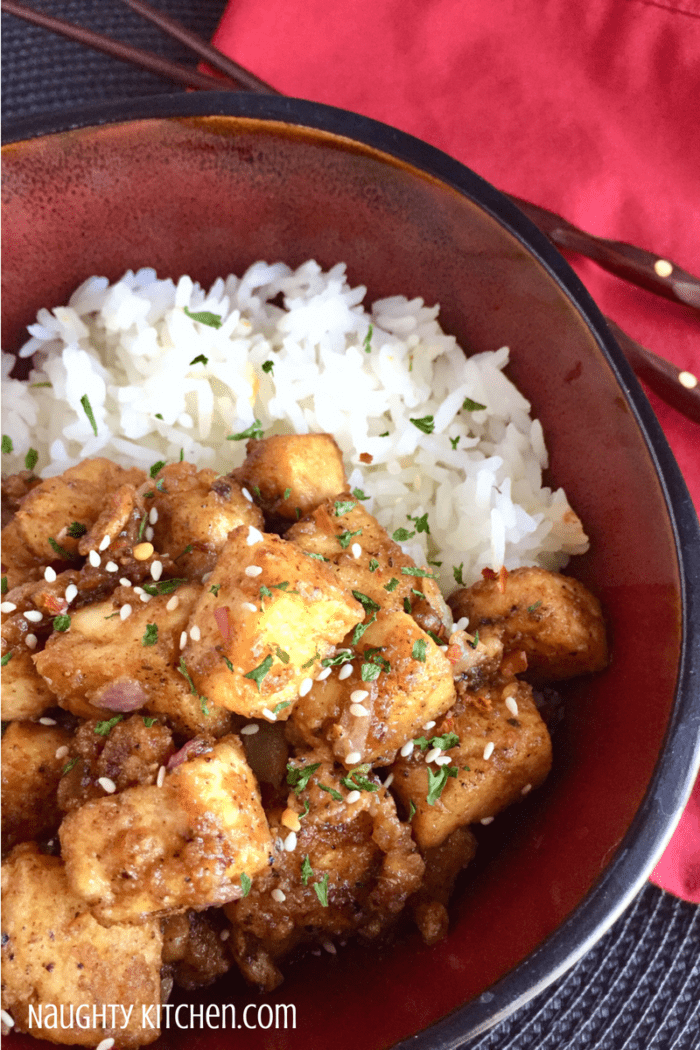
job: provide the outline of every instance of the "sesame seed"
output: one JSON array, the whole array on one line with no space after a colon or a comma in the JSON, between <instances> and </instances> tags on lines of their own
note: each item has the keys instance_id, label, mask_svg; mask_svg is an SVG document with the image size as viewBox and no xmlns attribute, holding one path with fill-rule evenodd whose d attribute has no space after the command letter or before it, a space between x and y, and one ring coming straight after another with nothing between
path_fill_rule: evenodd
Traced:
<instances>
[{"instance_id":1,"label":"sesame seed","mask_svg":"<svg viewBox=\"0 0 700 1050\"><path fill-rule=\"evenodd\" d=\"M57 578L57 574L53 568L49 566L47 566L44 571L44 579L48 582L55 582Z\"/></svg>"},{"instance_id":2,"label":"sesame seed","mask_svg":"<svg viewBox=\"0 0 700 1050\"><path fill-rule=\"evenodd\" d=\"M149 542L144 542L136 545L133 549L133 557L139 561L146 561L154 552L154 546Z\"/></svg>"},{"instance_id":3,"label":"sesame seed","mask_svg":"<svg viewBox=\"0 0 700 1050\"><path fill-rule=\"evenodd\" d=\"M359 801L361 797L361 792L358 790L351 790L346 797L346 803L352 805Z\"/></svg>"},{"instance_id":4,"label":"sesame seed","mask_svg":"<svg viewBox=\"0 0 700 1050\"><path fill-rule=\"evenodd\" d=\"M71 583L66 589L65 594L65 599L69 604L76 598L78 593L78 589L76 585Z\"/></svg>"},{"instance_id":5,"label":"sesame seed","mask_svg":"<svg viewBox=\"0 0 700 1050\"><path fill-rule=\"evenodd\" d=\"M307 695L310 691L313 685L313 679L306 677L302 681L299 687L299 696L302 697Z\"/></svg>"},{"instance_id":6,"label":"sesame seed","mask_svg":"<svg viewBox=\"0 0 700 1050\"><path fill-rule=\"evenodd\" d=\"M353 669L351 663L347 663L342 665L339 671L338 677L340 681L344 680L351 676Z\"/></svg>"},{"instance_id":7,"label":"sesame seed","mask_svg":"<svg viewBox=\"0 0 700 1050\"><path fill-rule=\"evenodd\" d=\"M435 747L428 752L426 756L426 762L430 763L435 761L436 758L440 756L441 752L441 748Z\"/></svg>"},{"instance_id":8,"label":"sesame seed","mask_svg":"<svg viewBox=\"0 0 700 1050\"><path fill-rule=\"evenodd\" d=\"M468 627L469 621L468 617L461 617L454 625L454 631L463 631Z\"/></svg>"},{"instance_id":9,"label":"sesame seed","mask_svg":"<svg viewBox=\"0 0 700 1050\"><path fill-rule=\"evenodd\" d=\"M156 560L151 563L150 569L150 573L153 580L157 582L161 577L163 570L163 565L160 560Z\"/></svg>"},{"instance_id":10,"label":"sesame seed","mask_svg":"<svg viewBox=\"0 0 700 1050\"><path fill-rule=\"evenodd\" d=\"M255 604L248 602L242 602L242 608L248 611L252 612L256 612L257 608Z\"/></svg>"},{"instance_id":11,"label":"sesame seed","mask_svg":"<svg viewBox=\"0 0 700 1050\"><path fill-rule=\"evenodd\" d=\"M97 782L106 792L110 794L116 792L116 785L113 780L107 777L100 777Z\"/></svg>"},{"instance_id":12,"label":"sesame seed","mask_svg":"<svg viewBox=\"0 0 700 1050\"><path fill-rule=\"evenodd\" d=\"M7 601L0 604L0 611L3 613L11 613L15 611L17 607L14 603Z\"/></svg>"},{"instance_id":13,"label":"sesame seed","mask_svg":"<svg viewBox=\"0 0 700 1050\"><path fill-rule=\"evenodd\" d=\"M385 789L390 787L394 780L394 774L392 773L391 772L384 783L384 785Z\"/></svg>"},{"instance_id":14,"label":"sesame seed","mask_svg":"<svg viewBox=\"0 0 700 1050\"><path fill-rule=\"evenodd\" d=\"M275 849L278 853L284 851L284 843L281 837L277 836L274 842Z\"/></svg>"},{"instance_id":15,"label":"sesame seed","mask_svg":"<svg viewBox=\"0 0 700 1050\"><path fill-rule=\"evenodd\" d=\"M0 1017L3 1023L10 1028L14 1026L14 1020L11 1016L6 1010L2 1009L0 1012Z\"/></svg>"},{"instance_id":16,"label":"sesame seed","mask_svg":"<svg viewBox=\"0 0 700 1050\"><path fill-rule=\"evenodd\" d=\"M294 831L290 831L290 833L284 841L284 846L286 851L290 852L294 851L297 845L297 836Z\"/></svg>"},{"instance_id":17,"label":"sesame seed","mask_svg":"<svg viewBox=\"0 0 700 1050\"><path fill-rule=\"evenodd\" d=\"M258 529L251 525L249 528L246 542L249 547L263 540L262 533Z\"/></svg>"},{"instance_id":18,"label":"sesame seed","mask_svg":"<svg viewBox=\"0 0 700 1050\"><path fill-rule=\"evenodd\" d=\"M156 785L158 788L163 786L166 774L166 768L163 764L159 768L157 776Z\"/></svg>"},{"instance_id":19,"label":"sesame seed","mask_svg":"<svg viewBox=\"0 0 700 1050\"><path fill-rule=\"evenodd\" d=\"M359 703L370 695L368 690L359 689L353 691L350 695L350 701L354 703Z\"/></svg>"},{"instance_id":20,"label":"sesame seed","mask_svg":"<svg viewBox=\"0 0 700 1050\"><path fill-rule=\"evenodd\" d=\"M182 631L180 637L179 646L180 650L184 649L184 648L187 643L188 636L186 631Z\"/></svg>"},{"instance_id":21,"label":"sesame seed","mask_svg":"<svg viewBox=\"0 0 700 1050\"><path fill-rule=\"evenodd\" d=\"M424 730L428 730L434 727L436 724L435 720L431 720L424 724L423 727Z\"/></svg>"},{"instance_id":22,"label":"sesame seed","mask_svg":"<svg viewBox=\"0 0 700 1050\"><path fill-rule=\"evenodd\" d=\"M149 512L149 523L154 526L158 520L158 510L154 505Z\"/></svg>"},{"instance_id":23,"label":"sesame seed","mask_svg":"<svg viewBox=\"0 0 700 1050\"><path fill-rule=\"evenodd\" d=\"M510 696L505 699L505 704L507 708L515 718L518 716L518 705L516 701L513 697Z\"/></svg>"},{"instance_id":24,"label":"sesame seed","mask_svg":"<svg viewBox=\"0 0 700 1050\"><path fill-rule=\"evenodd\" d=\"M241 735L253 735L259 732L259 725L251 723L244 726L240 731Z\"/></svg>"},{"instance_id":25,"label":"sesame seed","mask_svg":"<svg viewBox=\"0 0 700 1050\"><path fill-rule=\"evenodd\" d=\"M38 719L39 724L46 726L54 726L57 724L55 719L45 716Z\"/></svg>"},{"instance_id":26,"label":"sesame seed","mask_svg":"<svg viewBox=\"0 0 700 1050\"><path fill-rule=\"evenodd\" d=\"M97 550L102 551L106 550L109 546L111 542L111 537L107 534L105 534L102 539Z\"/></svg>"},{"instance_id":27,"label":"sesame seed","mask_svg":"<svg viewBox=\"0 0 700 1050\"><path fill-rule=\"evenodd\" d=\"M490 824L494 821L494 817L492 816L488 816L482 819L481 818L480 823L485 826Z\"/></svg>"},{"instance_id":28,"label":"sesame seed","mask_svg":"<svg viewBox=\"0 0 700 1050\"><path fill-rule=\"evenodd\" d=\"M668 261L664 259L657 259L654 264L654 270L658 276L666 278L670 276L673 272L673 265Z\"/></svg>"},{"instance_id":29,"label":"sesame seed","mask_svg":"<svg viewBox=\"0 0 700 1050\"><path fill-rule=\"evenodd\" d=\"M128 587L132 587L132 582L128 579L129 578L123 577L119 579L119 583L121 586Z\"/></svg>"},{"instance_id":30,"label":"sesame seed","mask_svg":"<svg viewBox=\"0 0 700 1050\"><path fill-rule=\"evenodd\" d=\"M248 565L244 571L246 576L251 577L256 577L261 574L263 570L261 566L255 565Z\"/></svg>"},{"instance_id":31,"label":"sesame seed","mask_svg":"<svg viewBox=\"0 0 700 1050\"><path fill-rule=\"evenodd\" d=\"M414 749L414 744L413 740L411 740L404 744L400 750L400 755L405 758L410 756Z\"/></svg>"},{"instance_id":32,"label":"sesame seed","mask_svg":"<svg viewBox=\"0 0 700 1050\"><path fill-rule=\"evenodd\" d=\"M361 753L357 751L353 751L348 753L345 760L347 764L353 765L359 763L361 759Z\"/></svg>"},{"instance_id":33,"label":"sesame seed","mask_svg":"<svg viewBox=\"0 0 700 1050\"><path fill-rule=\"evenodd\" d=\"M286 900L286 896L282 890L278 888L272 889L271 895L272 899L280 904Z\"/></svg>"},{"instance_id":34,"label":"sesame seed","mask_svg":"<svg viewBox=\"0 0 700 1050\"><path fill-rule=\"evenodd\" d=\"M225 929L221 931L219 936L221 941L225 941L229 939L230 935L230 931L226 929Z\"/></svg>"},{"instance_id":35,"label":"sesame seed","mask_svg":"<svg viewBox=\"0 0 700 1050\"><path fill-rule=\"evenodd\" d=\"M440 755L434 759L435 762L438 766L450 764L451 760L450 756L446 755Z\"/></svg>"},{"instance_id":36,"label":"sesame seed","mask_svg":"<svg viewBox=\"0 0 700 1050\"><path fill-rule=\"evenodd\" d=\"M105 567L108 572L112 573L118 571L119 567L115 562L109 561Z\"/></svg>"},{"instance_id":37,"label":"sesame seed","mask_svg":"<svg viewBox=\"0 0 700 1050\"><path fill-rule=\"evenodd\" d=\"M359 543L356 542L352 544L351 549L353 556L356 560L360 558L362 553L362 549Z\"/></svg>"},{"instance_id":38,"label":"sesame seed","mask_svg":"<svg viewBox=\"0 0 700 1050\"><path fill-rule=\"evenodd\" d=\"M68 746L64 745L56 749L55 756L56 759L61 759L68 755L69 751Z\"/></svg>"},{"instance_id":39,"label":"sesame seed","mask_svg":"<svg viewBox=\"0 0 700 1050\"><path fill-rule=\"evenodd\" d=\"M36 648L38 641L37 637L32 633L28 633L25 638L25 643L28 648L32 650Z\"/></svg>"},{"instance_id":40,"label":"sesame seed","mask_svg":"<svg viewBox=\"0 0 700 1050\"><path fill-rule=\"evenodd\" d=\"M268 707L263 708L262 713L267 720L274 722L277 720L276 716Z\"/></svg>"},{"instance_id":41,"label":"sesame seed","mask_svg":"<svg viewBox=\"0 0 700 1050\"><path fill-rule=\"evenodd\" d=\"M242 493L245 499L250 502L252 503L253 499L250 493L247 488L243 487L242 489Z\"/></svg>"},{"instance_id":42,"label":"sesame seed","mask_svg":"<svg viewBox=\"0 0 700 1050\"><path fill-rule=\"evenodd\" d=\"M152 541L154 537L154 530L150 525L146 527L144 532L145 538L148 542Z\"/></svg>"},{"instance_id":43,"label":"sesame seed","mask_svg":"<svg viewBox=\"0 0 700 1050\"><path fill-rule=\"evenodd\" d=\"M142 589L142 587L135 585L133 588L135 594L139 595L139 596L146 592Z\"/></svg>"},{"instance_id":44,"label":"sesame seed","mask_svg":"<svg viewBox=\"0 0 700 1050\"><path fill-rule=\"evenodd\" d=\"M111 1050L115 1043L115 1038L109 1037L104 1039L100 1042L96 1048L96 1050Z\"/></svg>"},{"instance_id":45,"label":"sesame seed","mask_svg":"<svg viewBox=\"0 0 700 1050\"><path fill-rule=\"evenodd\" d=\"M101 560L100 556L97 551L93 549L89 552L88 559L90 565L96 568L101 565Z\"/></svg>"},{"instance_id":46,"label":"sesame seed","mask_svg":"<svg viewBox=\"0 0 700 1050\"><path fill-rule=\"evenodd\" d=\"M139 595L139 600L144 603L150 602L151 598L152 597L144 592Z\"/></svg>"},{"instance_id":47,"label":"sesame seed","mask_svg":"<svg viewBox=\"0 0 700 1050\"><path fill-rule=\"evenodd\" d=\"M337 954L336 947L332 942L327 940L323 942L323 947L326 952L333 955Z\"/></svg>"},{"instance_id":48,"label":"sesame seed","mask_svg":"<svg viewBox=\"0 0 700 1050\"><path fill-rule=\"evenodd\" d=\"M190 637L193 641L201 641L201 631L198 625L193 625L190 629L189 633Z\"/></svg>"},{"instance_id":49,"label":"sesame seed","mask_svg":"<svg viewBox=\"0 0 700 1050\"><path fill-rule=\"evenodd\" d=\"M681 385L688 389L694 389L698 384L698 378L692 373L686 370L679 372L678 379Z\"/></svg>"},{"instance_id":50,"label":"sesame seed","mask_svg":"<svg viewBox=\"0 0 700 1050\"><path fill-rule=\"evenodd\" d=\"M33 623L38 623L42 621L43 617L42 613L37 610L28 610L24 615L27 620Z\"/></svg>"},{"instance_id":51,"label":"sesame seed","mask_svg":"<svg viewBox=\"0 0 700 1050\"><path fill-rule=\"evenodd\" d=\"M124 621L131 615L132 611L132 606L128 603L124 604L119 611L120 620Z\"/></svg>"},{"instance_id":52,"label":"sesame seed","mask_svg":"<svg viewBox=\"0 0 700 1050\"><path fill-rule=\"evenodd\" d=\"M331 673L332 669L330 666L326 666L316 677L316 682L323 681L329 677Z\"/></svg>"},{"instance_id":53,"label":"sesame seed","mask_svg":"<svg viewBox=\"0 0 700 1050\"><path fill-rule=\"evenodd\" d=\"M530 792L532 788L532 784L528 782L521 790L521 795L526 795Z\"/></svg>"},{"instance_id":54,"label":"sesame seed","mask_svg":"<svg viewBox=\"0 0 700 1050\"><path fill-rule=\"evenodd\" d=\"M179 598L177 595L173 595L169 600L166 605L166 610L171 612L177 609L179 604Z\"/></svg>"},{"instance_id":55,"label":"sesame seed","mask_svg":"<svg viewBox=\"0 0 700 1050\"><path fill-rule=\"evenodd\" d=\"M490 759L491 755L492 755L495 748L495 744L490 740L486 745L484 749L483 755L483 759L486 760Z\"/></svg>"},{"instance_id":56,"label":"sesame seed","mask_svg":"<svg viewBox=\"0 0 700 1050\"><path fill-rule=\"evenodd\" d=\"M361 704L357 703L350 704L349 710L351 715L355 717L365 717L369 715L369 711Z\"/></svg>"}]
</instances>

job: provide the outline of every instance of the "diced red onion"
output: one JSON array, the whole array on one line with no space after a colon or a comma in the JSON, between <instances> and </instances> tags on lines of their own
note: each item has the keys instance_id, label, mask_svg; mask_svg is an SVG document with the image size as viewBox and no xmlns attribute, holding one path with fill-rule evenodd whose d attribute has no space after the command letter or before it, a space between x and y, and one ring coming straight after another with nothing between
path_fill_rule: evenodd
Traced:
<instances>
[{"instance_id":1,"label":"diced red onion","mask_svg":"<svg viewBox=\"0 0 700 1050\"><path fill-rule=\"evenodd\" d=\"M228 606L216 608L214 611L214 615L217 625L225 643L230 643L232 635L229 614L230 610Z\"/></svg>"},{"instance_id":2,"label":"diced red onion","mask_svg":"<svg viewBox=\"0 0 700 1050\"><path fill-rule=\"evenodd\" d=\"M129 679L122 679L109 684L93 703L97 706L113 712L126 713L140 709L147 702L147 696L139 682Z\"/></svg>"},{"instance_id":3,"label":"diced red onion","mask_svg":"<svg viewBox=\"0 0 700 1050\"><path fill-rule=\"evenodd\" d=\"M194 738L189 740L177 751L170 757L167 763L167 769L172 770L187 761L188 759L211 749L211 745L200 738Z\"/></svg>"}]
</instances>

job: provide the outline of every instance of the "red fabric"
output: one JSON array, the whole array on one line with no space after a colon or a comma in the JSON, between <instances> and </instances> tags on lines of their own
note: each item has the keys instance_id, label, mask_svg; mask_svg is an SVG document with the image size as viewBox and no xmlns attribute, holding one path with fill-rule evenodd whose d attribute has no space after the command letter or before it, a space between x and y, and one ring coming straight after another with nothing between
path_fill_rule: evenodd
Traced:
<instances>
[{"instance_id":1,"label":"red fabric","mask_svg":"<svg viewBox=\"0 0 700 1050\"><path fill-rule=\"evenodd\" d=\"M231 0L213 42L223 51L286 94L347 108L410 132L449 153L500 188L554 210L589 232L643 246L700 275L700 0L589 0L585 5L555 0L346 0L341 6L320 0ZM570 260L600 307L635 339L685 369L700 376L700 324L696 314L603 273L594 263ZM651 879L684 899L700 902L700 780L676 833ZM700 508L700 429L650 393L650 399L685 476L696 507Z\"/></svg>"}]
</instances>

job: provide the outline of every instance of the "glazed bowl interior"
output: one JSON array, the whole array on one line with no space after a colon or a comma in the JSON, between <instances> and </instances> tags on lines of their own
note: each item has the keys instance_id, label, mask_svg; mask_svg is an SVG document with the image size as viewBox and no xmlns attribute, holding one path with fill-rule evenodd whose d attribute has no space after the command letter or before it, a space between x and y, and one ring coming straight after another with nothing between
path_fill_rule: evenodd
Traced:
<instances>
[{"instance_id":1,"label":"glazed bowl interior","mask_svg":"<svg viewBox=\"0 0 700 1050\"><path fill-rule=\"evenodd\" d=\"M290 969L286 982L266 1001L296 1005L296 1031L245 1031L246 1047L385 1048L421 1032L411 1046L448 1047L500 1018L570 965L616 917L645 879L671 832L697 766L697 702L687 685L699 657L690 627L697 614L697 526L679 475L647 404L592 302L562 259L509 203L473 173L422 143L354 115L292 100L214 95L150 100L65 121L60 130L37 123L4 149L3 346L16 350L39 307L60 305L92 273L116 279L127 269L153 265L161 278L187 273L204 284L261 259L297 265L312 257L325 267L346 261L350 282L368 286L367 301L399 293L441 305L441 324L471 353L511 346L510 375L530 400L548 439L552 483L566 490L591 539L591 552L568 567L603 600L614 655L608 672L567 688L566 717L554 736L554 768L545 788L480 832L480 856L461 882L447 939L429 949L412 933L383 950L342 949L336 957L311 957ZM198 1002L252 1002L255 996L231 975L195 997ZM164 1036L206 1048L227 1044L226 1032L199 1030Z\"/></svg>"}]
</instances>

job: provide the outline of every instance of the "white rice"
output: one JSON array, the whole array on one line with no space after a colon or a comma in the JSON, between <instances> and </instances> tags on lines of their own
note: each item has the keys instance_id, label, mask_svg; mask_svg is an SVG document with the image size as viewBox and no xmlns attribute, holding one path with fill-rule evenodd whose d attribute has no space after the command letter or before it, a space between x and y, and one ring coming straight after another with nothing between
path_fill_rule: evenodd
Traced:
<instances>
[{"instance_id":1,"label":"white rice","mask_svg":"<svg viewBox=\"0 0 700 1050\"><path fill-rule=\"evenodd\" d=\"M589 545L564 492L541 486L547 455L541 425L530 417L530 405L503 373L510 353L507 347L466 358L453 337L444 333L437 322L438 307L397 296L375 302L368 313L362 306L366 288L348 286L343 263L325 272L312 260L293 271L284 264L255 263L241 278L218 279L208 292L186 276L160 281L152 268L127 273L113 286L103 277L91 277L74 293L66 307L40 311L19 356L34 358L28 383L9 379L14 359L3 353L3 433L12 440L14 451L3 455L3 472L21 470L30 447L38 451L37 473L49 478L88 457L105 456L121 464L148 468L154 461L186 459L224 473L242 463L246 440L225 440L260 421L263 433L331 432L342 449L351 488L359 488L371 498L363 504L392 533L399 528L415 531L414 520L426 514L430 532L420 531L401 545L422 566L430 560L445 591L454 587L454 568L468 585L483 569L535 564L556 570ZM219 328L191 319L184 310L221 317ZM97 436L80 401L87 395L94 414ZM428 434L409 421L429 417ZM471 411L462 407L466 398L487 407ZM371 466L359 460L362 452L372 457ZM281 295L285 308L270 303ZM371 325L370 352L364 352Z\"/></svg>"}]
</instances>

